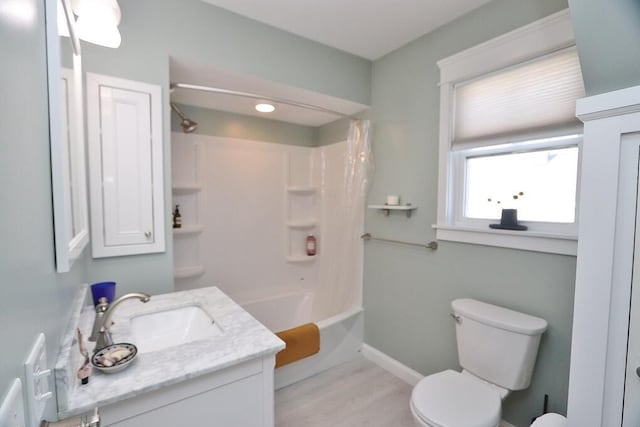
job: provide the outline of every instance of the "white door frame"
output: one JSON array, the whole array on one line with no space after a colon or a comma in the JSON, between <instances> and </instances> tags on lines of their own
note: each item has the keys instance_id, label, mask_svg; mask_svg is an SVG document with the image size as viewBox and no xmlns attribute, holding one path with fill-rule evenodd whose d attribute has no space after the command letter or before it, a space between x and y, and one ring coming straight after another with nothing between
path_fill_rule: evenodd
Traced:
<instances>
[{"instance_id":1,"label":"white door frame","mask_svg":"<svg viewBox=\"0 0 640 427\"><path fill-rule=\"evenodd\" d=\"M585 124L583 141L578 249L570 379L569 385L568 418L570 427L599 426L621 426L633 249L633 239L628 238L629 221L635 221L635 197L629 197L629 168L621 160L629 155L628 146L634 142L628 135L640 131L640 86L580 99L577 104L577 115Z\"/></svg>"},{"instance_id":2,"label":"white door frame","mask_svg":"<svg viewBox=\"0 0 640 427\"><path fill-rule=\"evenodd\" d=\"M640 147L640 132L634 134L634 140L624 143L621 161L621 187L625 192L624 197L619 198L619 203L624 203L625 207L622 222L624 236L633 241L633 248L630 252L626 243L624 249L624 258L625 266L630 262L632 266L629 291L630 307L628 331L628 338L625 375L625 384L623 400L623 416L622 420L623 426L637 427L640 423L640 406L636 403L640 402L640 393L639 380L635 369L640 365L640 338L638 334L640 326L639 320L640 312L640 293L638 288L640 284L640 259L635 255L640 253L640 239L638 227L640 225L638 191L638 174ZM633 219L630 214L633 210L631 206L635 202L635 212ZM627 268L623 273L628 274ZM629 251L632 255L629 260Z\"/></svg>"}]
</instances>

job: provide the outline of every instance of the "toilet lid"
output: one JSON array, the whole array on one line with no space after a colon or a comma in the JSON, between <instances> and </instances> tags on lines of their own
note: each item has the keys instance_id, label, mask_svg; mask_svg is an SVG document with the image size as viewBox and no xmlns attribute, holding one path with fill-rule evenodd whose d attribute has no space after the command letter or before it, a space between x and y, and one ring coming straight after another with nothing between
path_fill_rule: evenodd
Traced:
<instances>
[{"instance_id":1,"label":"toilet lid","mask_svg":"<svg viewBox=\"0 0 640 427\"><path fill-rule=\"evenodd\" d=\"M412 405L417 415L429 424L438 427L495 427L499 424L501 415L501 400L497 391L479 381L455 371L447 370L424 378L413 389L411 400Z\"/></svg>"}]
</instances>

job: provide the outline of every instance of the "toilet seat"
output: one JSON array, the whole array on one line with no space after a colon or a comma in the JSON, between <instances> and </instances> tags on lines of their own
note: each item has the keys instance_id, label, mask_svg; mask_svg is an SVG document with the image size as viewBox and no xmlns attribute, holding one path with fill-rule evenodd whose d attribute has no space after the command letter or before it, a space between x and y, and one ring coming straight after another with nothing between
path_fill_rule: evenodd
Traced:
<instances>
[{"instance_id":1,"label":"toilet seat","mask_svg":"<svg viewBox=\"0 0 640 427\"><path fill-rule=\"evenodd\" d=\"M496 427L500 423L501 413L501 400L498 392L489 386L468 376L452 370L448 370L424 377L413 389L411 400L411 409L426 425L436 427Z\"/></svg>"}]
</instances>

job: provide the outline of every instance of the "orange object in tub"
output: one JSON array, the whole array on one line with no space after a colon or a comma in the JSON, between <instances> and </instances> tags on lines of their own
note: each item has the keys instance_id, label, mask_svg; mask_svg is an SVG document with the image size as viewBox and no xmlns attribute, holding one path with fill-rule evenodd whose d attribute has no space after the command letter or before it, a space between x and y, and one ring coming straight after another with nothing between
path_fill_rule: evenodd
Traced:
<instances>
[{"instance_id":1,"label":"orange object in tub","mask_svg":"<svg viewBox=\"0 0 640 427\"><path fill-rule=\"evenodd\" d=\"M286 345L285 349L276 354L276 363L275 367L277 368L318 353L320 349L320 338L318 326L313 323L309 323L290 329L276 333L278 337L285 341Z\"/></svg>"}]
</instances>

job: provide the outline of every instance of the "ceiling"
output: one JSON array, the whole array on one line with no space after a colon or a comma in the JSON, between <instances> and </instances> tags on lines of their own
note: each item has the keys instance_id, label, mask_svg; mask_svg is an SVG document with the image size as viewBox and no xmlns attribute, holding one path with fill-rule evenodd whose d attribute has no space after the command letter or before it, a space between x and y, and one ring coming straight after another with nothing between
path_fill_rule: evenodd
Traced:
<instances>
[{"instance_id":1,"label":"ceiling","mask_svg":"<svg viewBox=\"0 0 640 427\"><path fill-rule=\"evenodd\" d=\"M490 1L490 0L313 0L201 0L207 3L338 49L371 60L375 60L421 36Z\"/></svg>"},{"instance_id":2,"label":"ceiling","mask_svg":"<svg viewBox=\"0 0 640 427\"><path fill-rule=\"evenodd\" d=\"M364 58L374 60L490 1L485 0L265 0L201 0L207 3ZM171 57L170 68L171 83L181 83L258 94L267 98L273 98L317 106L346 115L354 115L365 110L368 106L267 80ZM199 107L315 127L335 121L343 116L291 106L284 103L276 103L276 111L269 114L259 113L254 109L257 99L220 94L214 94L196 90L176 88L171 92L171 101Z\"/></svg>"}]
</instances>

